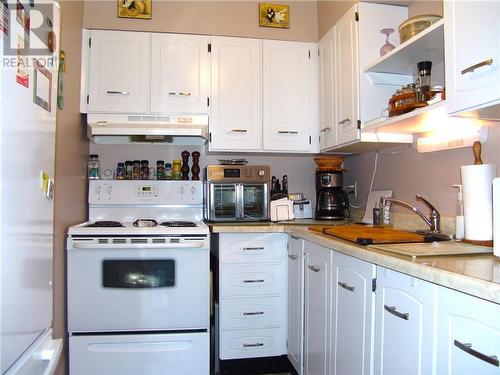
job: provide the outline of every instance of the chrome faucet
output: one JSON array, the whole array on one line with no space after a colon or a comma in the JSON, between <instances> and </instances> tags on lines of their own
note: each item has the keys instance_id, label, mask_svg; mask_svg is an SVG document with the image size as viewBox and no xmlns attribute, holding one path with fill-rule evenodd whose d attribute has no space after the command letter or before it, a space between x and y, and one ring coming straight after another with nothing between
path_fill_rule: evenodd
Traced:
<instances>
[{"instance_id":1,"label":"chrome faucet","mask_svg":"<svg viewBox=\"0 0 500 375\"><path fill-rule=\"evenodd\" d=\"M417 208L406 202L399 200L391 198L381 197L380 200L381 216L382 224L388 225L391 221L390 216L391 203L400 205L409 209L413 211L419 215L426 223L430 228L430 233L436 234L441 233L440 226L440 214L433 205L420 195L416 195L416 200L422 201L430 210L429 219Z\"/></svg>"}]
</instances>

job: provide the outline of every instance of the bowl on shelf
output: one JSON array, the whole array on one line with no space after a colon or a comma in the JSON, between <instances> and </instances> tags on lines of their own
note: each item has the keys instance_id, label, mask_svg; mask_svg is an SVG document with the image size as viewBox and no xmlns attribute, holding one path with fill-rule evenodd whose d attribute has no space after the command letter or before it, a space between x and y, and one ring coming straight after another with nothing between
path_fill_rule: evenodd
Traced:
<instances>
[{"instance_id":1,"label":"bowl on shelf","mask_svg":"<svg viewBox=\"0 0 500 375\"><path fill-rule=\"evenodd\" d=\"M316 157L313 159L317 166L317 171L326 171L337 170L342 171L342 165L346 157L347 156L341 155L332 155L334 156L322 157Z\"/></svg>"},{"instance_id":2,"label":"bowl on shelf","mask_svg":"<svg viewBox=\"0 0 500 375\"><path fill-rule=\"evenodd\" d=\"M425 14L412 17L405 21L399 26L399 30L400 40L401 44L424 30L441 19L442 17L438 15L429 14Z\"/></svg>"}]
</instances>

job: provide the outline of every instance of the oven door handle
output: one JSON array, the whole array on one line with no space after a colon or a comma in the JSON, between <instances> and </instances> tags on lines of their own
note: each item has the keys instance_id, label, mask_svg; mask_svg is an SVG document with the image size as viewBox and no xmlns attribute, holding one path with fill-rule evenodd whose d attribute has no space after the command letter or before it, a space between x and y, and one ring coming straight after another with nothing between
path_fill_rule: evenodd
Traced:
<instances>
[{"instance_id":1,"label":"oven door handle","mask_svg":"<svg viewBox=\"0 0 500 375\"><path fill-rule=\"evenodd\" d=\"M128 243L122 244L106 244L84 243L73 243L73 248L78 249L161 249L200 248L204 248L204 241L194 241L187 243L173 243L151 244L132 244Z\"/></svg>"}]
</instances>

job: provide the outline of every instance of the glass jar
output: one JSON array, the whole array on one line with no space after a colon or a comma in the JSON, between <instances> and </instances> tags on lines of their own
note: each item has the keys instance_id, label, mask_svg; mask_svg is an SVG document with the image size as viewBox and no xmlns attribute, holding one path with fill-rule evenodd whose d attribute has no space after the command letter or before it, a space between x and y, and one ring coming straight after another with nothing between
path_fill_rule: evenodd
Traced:
<instances>
[{"instance_id":1,"label":"glass jar","mask_svg":"<svg viewBox=\"0 0 500 375\"><path fill-rule=\"evenodd\" d=\"M181 180L182 176L181 169L181 160L173 160L172 172L172 176L173 180Z\"/></svg>"},{"instance_id":2,"label":"glass jar","mask_svg":"<svg viewBox=\"0 0 500 375\"><path fill-rule=\"evenodd\" d=\"M99 164L98 155L96 154L91 154L90 156L89 154L88 169L88 178L96 180L99 179Z\"/></svg>"},{"instance_id":3,"label":"glass jar","mask_svg":"<svg viewBox=\"0 0 500 375\"><path fill-rule=\"evenodd\" d=\"M156 179L159 180L164 180L165 178L165 168L164 161L158 160L157 162L156 175Z\"/></svg>"},{"instance_id":4,"label":"glass jar","mask_svg":"<svg viewBox=\"0 0 500 375\"><path fill-rule=\"evenodd\" d=\"M116 175L116 179L119 180L124 180L125 178L125 165L123 162L119 162L118 164L117 162Z\"/></svg>"},{"instance_id":5,"label":"glass jar","mask_svg":"<svg viewBox=\"0 0 500 375\"><path fill-rule=\"evenodd\" d=\"M133 162L129 160L130 161L125 161L125 179L130 180L132 179L133 173Z\"/></svg>"},{"instance_id":6,"label":"glass jar","mask_svg":"<svg viewBox=\"0 0 500 375\"><path fill-rule=\"evenodd\" d=\"M149 168L149 164L148 160L141 160L141 166L140 179L143 180L148 180L149 178L149 172L150 172Z\"/></svg>"},{"instance_id":7,"label":"glass jar","mask_svg":"<svg viewBox=\"0 0 500 375\"><path fill-rule=\"evenodd\" d=\"M133 163L133 170L132 179L137 180L139 180L141 177L141 164L140 160L134 160Z\"/></svg>"},{"instance_id":8,"label":"glass jar","mask_svg":"<svg viewBox=\"0 0 500 375\"><path fill-rule=\"evenodd\" d=\"M165 179L168 180L172 180L173 177L172 172L172 167L171 163L166 163L165 166Z\"/></svg>"}]
</instances>

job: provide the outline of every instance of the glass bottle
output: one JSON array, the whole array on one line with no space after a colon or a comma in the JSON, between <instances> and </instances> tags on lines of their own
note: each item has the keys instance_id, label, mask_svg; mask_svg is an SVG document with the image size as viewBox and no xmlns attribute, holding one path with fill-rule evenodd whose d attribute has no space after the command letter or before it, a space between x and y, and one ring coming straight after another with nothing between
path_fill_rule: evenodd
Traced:
<instances>
[{"instance_id":1,"label":"glass bottle","mask_svg":"<svg viewBox=\"0 0 500 375\"><path fill-rule=\"evenodd\" d=\"M149 180L149 171L150 173L149 166L149 161L147 160L141 160L141 166L140 179L143 180Z\"/></svg>"},{"instance_id":2,"label":"glass bottle","mask_svg":"<svg viewBox=\"0 0 500 375\"><path fill-rule=\"evenodd\" d=\"M136 180L140 179L141 175L141 164L140 160L134 160L133 163L133 173L132 177L135 181Z\"/></svg>"},{"instance_id":3,"label":"glass bottle","mask_svg":"<svg viewBox=\"0 0 500 375\"><path fill-rule=\"evenodd\" d=\"M170 163L166 163L165 166L165 179L168 180L172 180L173 177L172 172L172 164Z\"/></svg>"},{"instance_id":4,"label":"glass bottle","mask_svg":"<svg viewBox=\"0 0 500 375\"><path fill-rule=\"evenodd\" d=\"M133 173L133 162L129 160L127 161L125 161L125 179L130 180L132 179Z\"/></svg>"},{"instance_id":5,"label":"glass bottle","mask_svg":"<svg viewBox=\"0 0 500 375\"><path fill-rule=\"evenodd\" d=\"M173 180L181 180L182 176L181 169L181 160L173 160L172 173Z\"/></svg>"},{"instance_id":6,"label":"glass bottle","mask_svg":"<svg viewBox=\"0 0 500 375\"><path fill-rule=\"evenodd\" d=\"M160 160L157 161L156 178L158 180L164 180L165 178L165 168L164 161Z\"/></svg>"},{"instance_id":7,"label":"glass bottle","mask_svg":"<svg viewBox=\"0 0 500 375\"><path fill-rule=\"evenodd\" d=\"M89 154L88 169L88 178L91 179L99 179L99 164L98 155L96 154L91 154L90 156Z\"/></svg>"},{"instance_id":8,"label":"glass bottle","mask_svg":"<svg viewBox=\"0 0 500 375\"><path fill-rule=\"evenodd\" d=\"M125 178L125 165L123 162L119 162L118 164L117 162L116 175L116 179L119 180L124 180Z\"/></svg>"}]
</instances>

